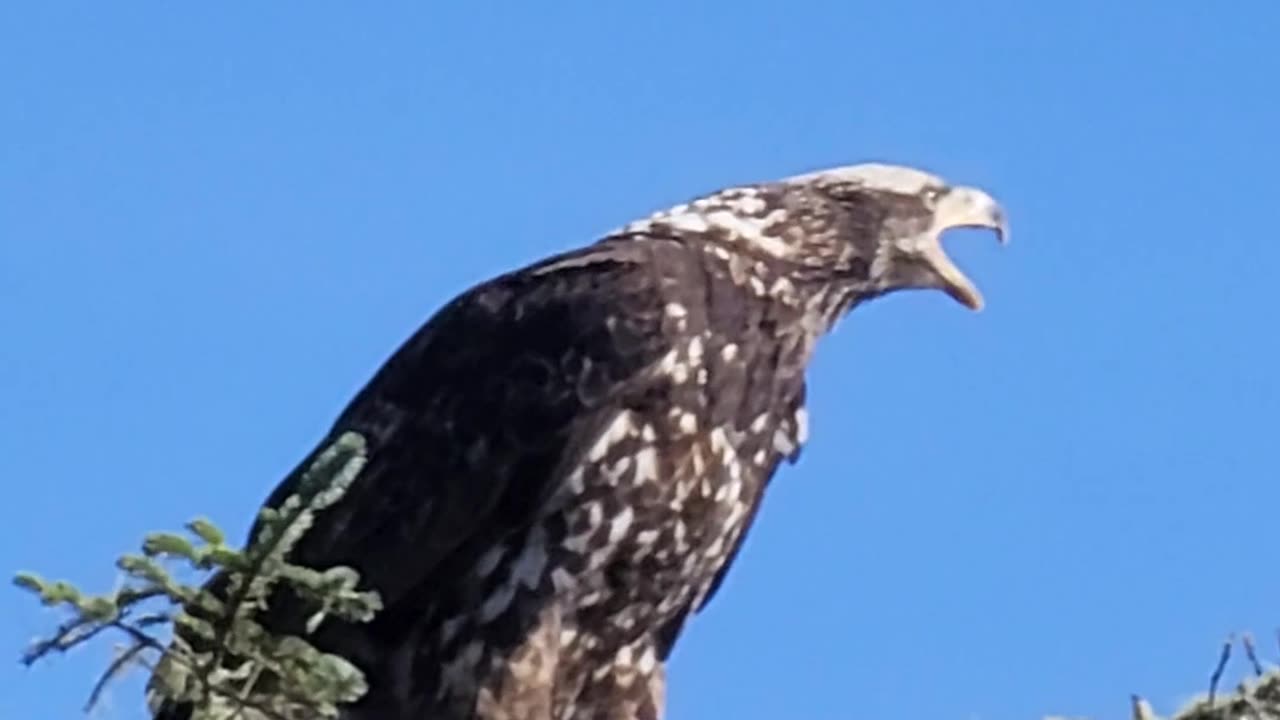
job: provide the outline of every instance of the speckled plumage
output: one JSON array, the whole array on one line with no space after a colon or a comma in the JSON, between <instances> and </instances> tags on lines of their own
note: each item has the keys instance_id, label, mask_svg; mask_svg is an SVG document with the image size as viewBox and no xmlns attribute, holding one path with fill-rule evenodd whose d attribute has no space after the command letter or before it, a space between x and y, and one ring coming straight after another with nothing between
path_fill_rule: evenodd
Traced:
<instances>
[{"instance_id":1,"label":"speckled plumage","mask_svg":"<svg viewBox=\"0 0 1280 720\"><path fill-rule=\"evenodd\" d=\"M686 620L715 594L779 464L796 459L807 436L804 373L818 339L854 304L901 287L939 287L972 307L981 299L925 248L947 227L978 224L1004 230L1002 215L988 196L906 168L867 165L721 191L622 227L599 241L481 284L448 304L404 344L338 418L332 433L357 430L369 440L370 463L343 501L320 518L295 552L294 561L315 566L352 565L381 593L387 609L365 627L328 623L318 632L316 644L356 661L371 681L368 697L347 711L351 720L429 718L444 720L656 720L662 716L665 662ZM296 631L305 614L282 598L263 621L279 630ZM279 502L292 487L286 479L268 502ZM947 202L964 210L942 217Z\"/></svg>"}]
</instances>

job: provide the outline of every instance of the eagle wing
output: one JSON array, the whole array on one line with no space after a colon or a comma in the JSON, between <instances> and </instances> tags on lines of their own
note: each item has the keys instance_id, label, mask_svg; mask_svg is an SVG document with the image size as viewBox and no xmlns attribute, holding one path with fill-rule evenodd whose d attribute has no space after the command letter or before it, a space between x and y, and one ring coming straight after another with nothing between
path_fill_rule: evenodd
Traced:
<instances>
[{"instance_id":1,"label":"eagle wing","mask_svg":"<svg viewBox=\"0 0 1280 720\"><path fill-rule=\"evenodd\" d=\"M317 568L346 565L360 573L362 587L378 590L384 607L377 619L389 633L404 631L397 618L411 622L434 578L445 580L505 535L527 526L611 419L631 402L643 402L656 379L649 370L671 344L662 324L662 289L651 263L653 244L641 236L606 241L558 256L476 286L448 303L398 349L338 417L326 438L274 490L264 504L277 508L296 491L304 470L343 433L354 430L366 439L367 463L340 501L317 514L310 529L291 550L290 562ZM277 632L299 633L308 614L284 588L278 588L260 621ZM320 633L336 640L338 652L363 654L364 642L329 621ZM156 720L183 720L190 714L188 705L159 701ZM218 574L207 584L216 595L226 592L226 575Z\"/></svg>"},{"instance_id":2,"label":"eagle wing","mask_svg":"<svg viewBox=\"0 0 1280 720\"><path fill-rule=\"evenodd\" d=\"M645 263L646 243L632 238L622 243L603 243L557 257L478 286L447 305L400 347L339 417L320 449L346 430L360 432L368 441L368 463L343 500L321 513L292 553L292 562L317 567L349 565L361 573L363 584L378 590L389 611L446 562L468 562L466 547L481 548L531 521L550 492L563 482L568 467L630 396L642 396L651 376L643 372L665 352L658 284ZM292 493L309 458L275 490L266 504L277 505Z\"/></svg>"}]
</instances>

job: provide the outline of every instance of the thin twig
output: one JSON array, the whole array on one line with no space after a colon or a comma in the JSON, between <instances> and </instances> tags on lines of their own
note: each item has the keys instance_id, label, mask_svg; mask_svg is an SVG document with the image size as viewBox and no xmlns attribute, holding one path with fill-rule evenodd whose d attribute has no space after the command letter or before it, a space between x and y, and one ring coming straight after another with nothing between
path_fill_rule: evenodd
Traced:
<instances>
[{"instance_id":1,"label":"thin twig","mask_svg":"<svg viewBox=\"0 0 1280 720\"><path fill-rule=\"evenodd\" d=\"M30 666L36 661L53 651L64 652L72 646L90 639L107 628L108 624L100 624L72 638L73 634L79 633L87 626L93 625L94 621L81 617L63 623L52 637L36 642L23 654L22 661L26 666Z\"/></svg>"},{"instance_id":2,"label":"thin twig","mask_svg":"<svg viewBox=\"0 0 1280 720\"><path fill-rule=\"evenodd\" d=\"M64 652L72 646L88 641L107 628L112 627L114 623L87 618L82 615L62 623L53 636L35 643L22 655L22 663L28 667L52 651ZM156 589L141 590L126 588L117 593L117 603L123 596L125 605L118 607L116 623L127 617L133 606L153 597L164 595L163 591ZM154 620L146 624L154 624ZM145 617L157 617L153 615Z\"/></svg>"},{"instance_id":3,"label":"thin twig","mask_svg":"<svg viewBox=\"0 0 1280 720\"><path fill-rule=\"evenodd\" d=\"M1256 676L1262 676L1264 671L1256 653L1256 649L1251 634L1246 633L1242 635L1242 643L1247 657L1251 664Z\"/></svg>"},{"instance_id":4,"label":"thin twig","mask_svg":"<svg viewBox=\"0 0 1280 720\"><path fill-rule=\"evenodd\" d=\"M86 713L92 710L97 703L108 682L128 663L148 648L143 644L135 643L113 660L94 685L84 707Z\"/></svg>"},{"instance_id":5,"label":"thin twig","mask_svg":"<svg viewBox=\"0 0 1280 720\"><path fill-rule=\"evenodd\" d=\"M1217 688L1230 657L1234 640L1234 636L1228 636L1227 640L1224 642L1218 663L1210 679L1210 684L1208 696L1208 704L1211 708L1214 703Z\"/></svg>"},{"instance_id":6,"label":"thin twig","mask_svg":"<svg viewBox=\"0 0 1280 720\"><path fill-rule=\"evenodd\" d=\"M173 621L174 617L173 614L162 612L148 614L134 619L133 622L136 627L143 628L155 625L168 623Z\"/></svg>"},{"instance_id":7,"label":"thin twig","mask_svg":"<svg viewBox=\"0 0 1280 720\"><path fill-rule=\"evenodd\" d=\"M158 651L167 654L167 648L152 636L135 627L120 620L110 622L108 626L118 629L127 634L137 643Z\"/></svg>"}]
</instances>

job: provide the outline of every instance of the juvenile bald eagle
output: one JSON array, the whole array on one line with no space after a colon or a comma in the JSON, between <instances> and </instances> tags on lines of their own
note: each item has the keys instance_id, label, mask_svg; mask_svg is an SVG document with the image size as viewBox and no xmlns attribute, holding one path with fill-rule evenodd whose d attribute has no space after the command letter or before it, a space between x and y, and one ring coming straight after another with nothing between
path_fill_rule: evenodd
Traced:
<instances>
[{"instance_id":1,"label":"juvenile bald eagle","mask_svg":"<svg viewBox=\"0 0 1280 720\"><path fill-rule=\"evenodd\" d=\"M485 282L451 301L400 347L338 418L328 440L351 429L369 440L369 463L343 501L320 516L294 553L293 562L316 567L351 565L384 600L385 610L366 626L327 622L314 638L320 648L346 656L366 673L371 691L344 715L351 720L656 720L662 715L665 663L686 621L716 592L780 462L795 460L806 435L805 372L818 339L855 305L898 289L940 289L971 309L981 308L983 297L943 252L939 236L950 227L983 227L1007 237L1005 214L988 194L906 167L866 163L721 190L624 226L595 242ZM307 613L283 600L263 620L276 630L297 632ZM275 505L292 492L296 472L267 501Z\"/></svg>"}]
</instances>

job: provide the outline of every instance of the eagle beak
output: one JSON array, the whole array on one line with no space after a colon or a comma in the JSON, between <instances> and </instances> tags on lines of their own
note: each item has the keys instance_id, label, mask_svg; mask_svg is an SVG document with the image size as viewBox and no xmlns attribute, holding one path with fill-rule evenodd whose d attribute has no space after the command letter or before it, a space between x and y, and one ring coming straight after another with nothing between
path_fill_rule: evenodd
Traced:
<instances>
[{"instance_id":1,"label":"eagle beak","mask_svg":"<svg viewBox=\"0 0 1280 720\"><path fill-rule=\"evenodd\" d=\"M956 187L939 199L930 231L922 239L917 251L941 281L942 289L963 305L974 311L981 310L984 304L984 300L979 290L958 268L943 251L941 237L945 231L955 228L986 228L994 231L1001 246L1009 242L1009 227L1005 213L998 203L984 191L967 187Z\"/></svg>"}]
</instances>

